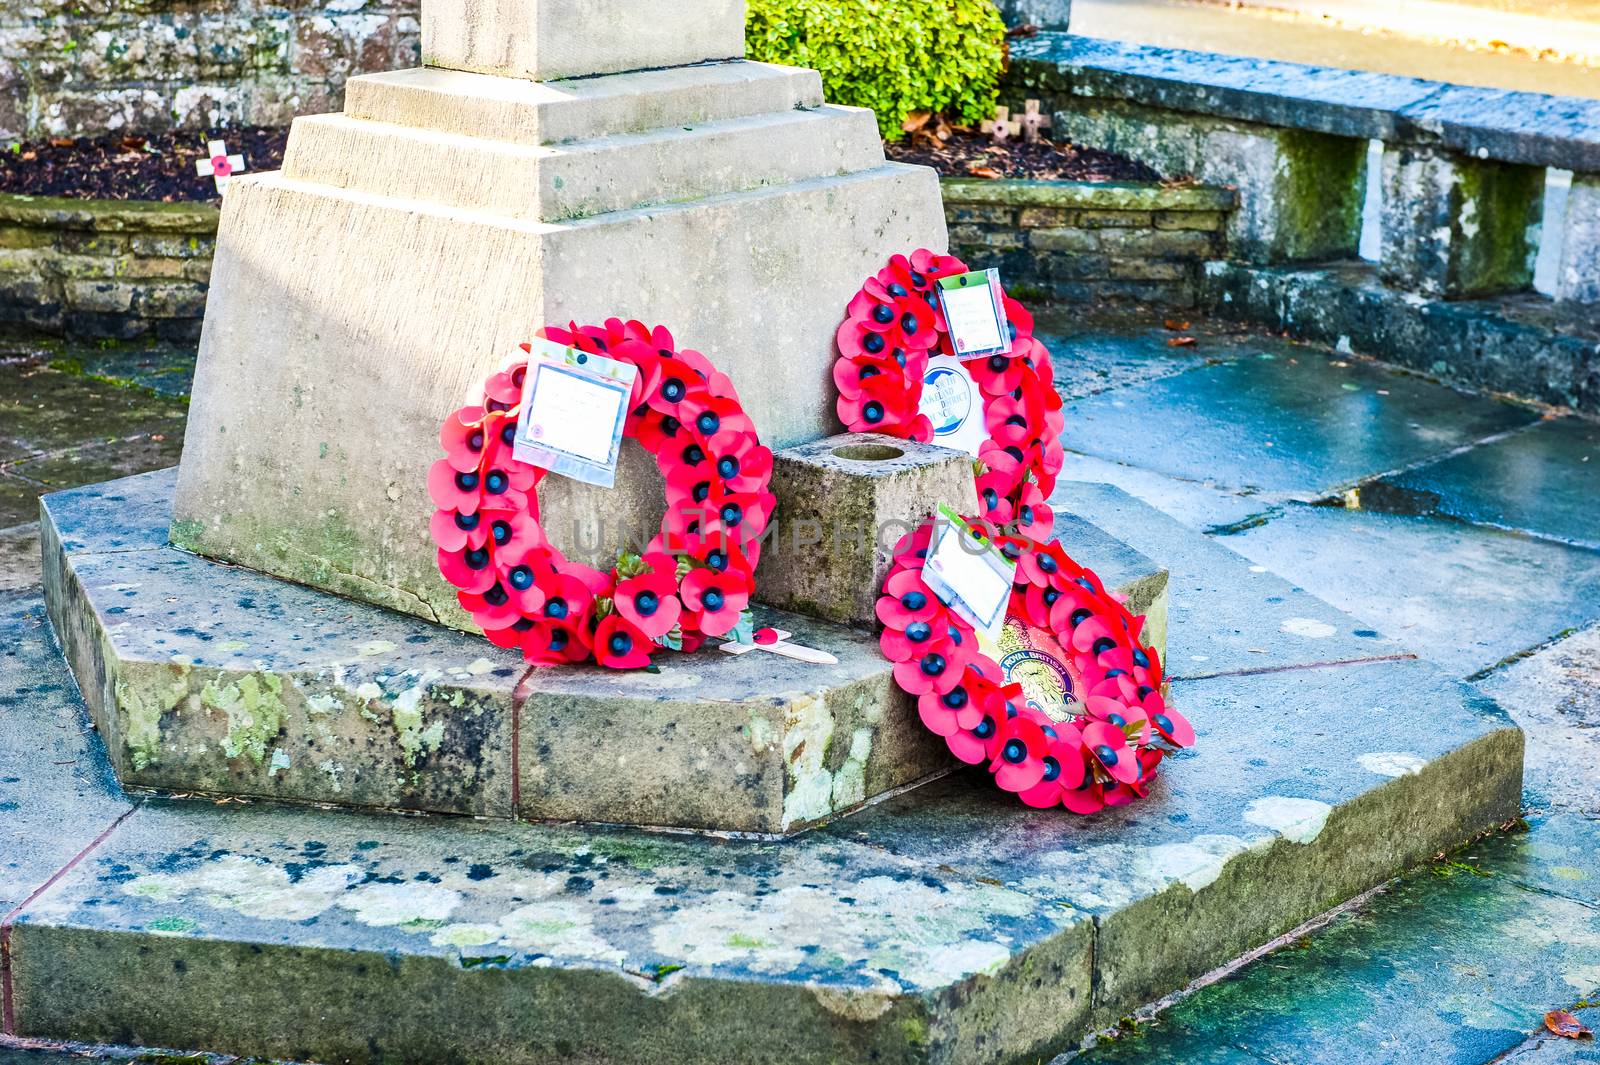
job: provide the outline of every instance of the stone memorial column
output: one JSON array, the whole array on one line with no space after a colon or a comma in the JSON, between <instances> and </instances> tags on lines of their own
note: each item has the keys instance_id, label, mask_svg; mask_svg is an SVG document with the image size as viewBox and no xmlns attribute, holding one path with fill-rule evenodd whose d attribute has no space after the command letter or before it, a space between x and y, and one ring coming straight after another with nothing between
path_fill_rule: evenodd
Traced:
<instances>
[{"instance_id":1,"label":"stone memorial column","mask_svg":"<svg viewBox=\"0 0 1600 1065\"><path fill-rule=\"evenodd\" d=\"M817 73L744 61L741 0L424 0L424 68L352 79L344 113L297 119L281 172L243 177L232 185L224 208L172 528L174 544L214 557L444 623L471 627L435 567L425 473L440 453L437 428L468 390L546 323L599 322L614 316L667 325L682 345L703 351L732 378L767 444L780 449L834 432L831 339L849 296L892 253L946 246L938 183L932 171L886 163L871 112L825 105ZM629 441L615 491L550 480L544 497L547 528L571 556L609 565L624 526L653 529L664 506L655 465Z\"/></svg>"}]
</instances>

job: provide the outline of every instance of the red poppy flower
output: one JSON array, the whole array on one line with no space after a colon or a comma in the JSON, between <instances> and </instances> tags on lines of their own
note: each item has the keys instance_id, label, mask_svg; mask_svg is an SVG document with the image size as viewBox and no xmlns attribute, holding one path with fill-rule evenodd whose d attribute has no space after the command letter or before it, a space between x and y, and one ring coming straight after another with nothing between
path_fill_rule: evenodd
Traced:
<instances>
[{"instance_id":1,"label":"red poppy flower","mask_svg":"<svg viewBox=\"0 0 1600 1065\"><path fill-rule=\"evenodd\" d=\"M729 490L736 492L758 491L770 481L773 465L773 455L769 449L760 445L754 434L725 428L711 438L706 445L710 468Z\"/></svg>"},{"instance_id":2,"label":"red poppy flower","mask_svg":"<svg viewBox=\"0 0 1600 1065\"><path fill-rule=\"evenodd\" d=\"M677 597L678 585L675 560L663 552L644 555L643 563L650 568L648 572L619 582L614 600L618 613L652 640L665 636L677 625L682 607Z\"/></svg>"},{"instance_id":3,"label":"red poppy flower","mask_svg":"<svg viewBox=\"0 0 1600 1065\"><path fill-rule=\"evenodd\" d=\"M948 692L940 694L930 692L918 698L919 716L929 730L943 737L948 737L961 730L974 728L984 716L984 705L969 683L972 675L971 670L959 683Z\"/></svg>"},{"instance_id":4,"label":"red poppy flower","mask_svg":"<svg viewBox=\"0 0 1600 1065\"><path fill-rule=\"evenodd\" d=\"M1085 762L1085 755L1079 730L1071 724L1057 723L1043 728L1049 738L1048 749L1043 760L1045 769L1038 784L1017 794L1025 804L1039 809L1061 804L1064 791L1078 789L1089 775Z\"/></svg>"},{"instance_id":5,"label":"red poppy flower","mask_svg":"<svg viewBox=\"0 0 1600 1065\"><path fill-rule=\"evenodd\" d=\"M968 640L960 646L947 642L912 659L896 663L892 671L896 682L908 694L920 696L933 692L941 695L949 692L961 681L967 662L977 653L974 641Z\"/></svg>"},{"instance_id":6,"label":"red poppy flower","mask_svg":"<svg viewBox=\"0 0 1600 1065\"><path fill-rule=\"evenodd\" d=\"M1032 539L1041 541L1052 533L1054 528L1054 515L1038 485L1030 481L1025 481L1017 494L1014 518L1017 524L1019 533Z\"/></svg>"},{"instance_id":7,"label":"red poppy flower","mask_svg":"<svg viewBox=\"0 0 1600 1065\"><path fill-rule=\"evenodd\" d=\"M595 656L600 665L615 669L638 669L650 665L650 650L654 645L646 634L619 614L612 613L603 618L596 629L593 646Z\"/></svg>"},{"instance_id":8,"label":"red poppy flower","mask_svg":"<svg viewBox=\"0 0 1600 1065\"><path fill-rule=\"evenodd\" d=\"M891 575L885 583L884 594L878 601L875 612L880 620L891 629L903 631L912 623L919 622L930 623L942 617L946 608L923 582L919 571L905 569Z\"/></svg>"},{"instance_id":9,"label":"red poppy flower","mask_svg":"<svg viewBox=\"0 0 1600 1065\"><path fill-rule=\"evenodd\" d=\"M475 514L479 509L483 501L482 478L476 471L458 471L447 458L435 462L430 469L428 484L430 498L440 510L453 510L463 514Z\"/></svg>"},{"instance_id":10,"label":"red poppy flower","mask_svg":"<svg viewBox=\"0 0 1600 1065\"><path fill-rule=\"evenodd\" d=\"M859 397L866 381L886 375L892 378L905 378L910 376L909 366L900 364L889 358L871 358L864 356L854 359L841 358L834 362L832 375L842 397L852 399Z\"/></svg>"},{"instance_id":11,"label":"red poppy flower","mask_svg":"<svg viewBox=\"0 0 1600 1065\"><path fill-rule=\"evenodd\" d=\"M441 573L449 583L464 593L479 594L486 592L495 585L498 575L492 563L492 555L486 545L455 551L438 550L436 558Z\"/></svg>"},{"instance_id":12,"label":"red poppy flower","mask_svg":"<svg viewBox=\"0 0 1600 1065\"><path fill-rule=\"evenodd\" d=\"M1112 724L1102 721L1092 721L1082 728L1084 746L1090 756L1112 779L1124 783L1131 783L1137 780L1141 772L1135 751L1131 749L1123 732Z\"/></svg>"},{"instance_id":13,"label":"red poppy flower","mask_svg":"<svg viewBox=\"0 0 1600 1065\"><path fill-rule=\"evenodd\" d=\"M985 519L999 525L1009 524L1013 518L1013 506L1011 500L1016 480L1015 472L989 470L978 477L976 483L979 502Z\"/></svg>"},{"instance_id":14,"label":"red poppy flower","mask_svg":"<svg viewBox=\"0 0 1600 1065\"><path fill-rule=\"evenodd\" d=\"M484 447L485 437L482 421L485 412L482 407L469 406L452 413L441 427L440 440L450 466L459 471L475 471Z\"/></svg>"},{"instance_id":15,"label":"red poppy flower","mask_svg":"<svg viewBox=\"0 0 1600 1065\"><path fill-rule=\"evenodd\" d=\"M464 550L469 546L476 547L483 545L490 533L490 527L479 514L464 514L453 509L435 511L430 523L430 532L437 546L443 551L456 552Z\"/></svg>"},{"instance_id":16,"label":"red poppy flower","mask_svg":"<svg viewBox=\"0 0 1600 1065\"><path fill-rule=\"evenodd\" d=\"M994 774L998 786L1007 791L1020 792L1033 788L1042 780L1045 772L1045 758L1049 751L1049 741L1039 722L1026 712L1020 712L1017 716L1008 719L1002 724L999 751L990 764L990 772Z\"/></svg>"},{"instance_id":17,"label":"red poppy flower","mask_svg":"<svg viewBox=\"0 0 1600 1065\"><path fill-rule=\"evenodd\" d=\"M738 574L728 571L718 572L708 567L695 567L686 574L680 584L680 596L686 611L689 626L699 632L709 636L723 636L738 624L743 610L748 606L749 592L747 585Z\"/></svg>"},{"instance_id":18,"label":"red poppy flower","mask_svg":"<svg viewBox=\"0 0 1600 1065\"><path fill-rule=\"evenodd\" d=\"M736 431L756 435L754 425L737 400L712 394L708 389L692 394L684 403L681 416L685 426L692 428L702 439L708 441L722 431Z\"/></svg>"},{"instance_id":19,"label":"red poppy flower","mask_svg":"<svg viewBox=\"0 0 1600 1065\"><path fill-rule=\"evenodd\" d=\"M955 757L967 764L973 765L990 762L999 751L1001 730L1000 723L1007 719L1003 708L991 707L985 709L983 715L972 728L964 728L946 737L947 746Z\"/></svg>"},{"instance_id":20,"label":"red poppy flower","mask_svg":"<svg viewBox=\"0 0 1600 1065\"><path fill-rule=\"evenodd\" d=\"M1170 707L1164 705L1149 715L1149 720L1161 737L1176 747L1183 748L1192 747L1196 741L1196 734L1191 724L1181 713Z\"/></svg>"}]
</instances>

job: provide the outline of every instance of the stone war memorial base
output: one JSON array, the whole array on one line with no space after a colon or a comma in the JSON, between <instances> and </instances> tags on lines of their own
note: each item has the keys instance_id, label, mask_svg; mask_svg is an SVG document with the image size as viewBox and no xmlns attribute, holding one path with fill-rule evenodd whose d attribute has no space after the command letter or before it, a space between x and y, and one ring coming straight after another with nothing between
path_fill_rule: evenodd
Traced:
<instances>
[{"instance_id":1,"label":"stone war memorial base","mask_svg":"<svg viewBox=\"0 0 1600 1065\"><path fill-rule=\"evenodd\" d=\"M25 636L0 662L4 683L29 687L28 713L0 713L0 751L32 750L41 769L8 816L25 843L0 871L0 906L21 906L8 928L10 1034L316 1061L611 1062L1005 1062L1043 1057L1519 810L1523 736L1489 700L1380 640L1362 624L1110 487L1068 483L1057 498L1181 573L1186 645L1223 676L1175 680L1171 698L1198 724L1199 745L1169 762L1147 802L1087 819L1029 810L991 786L982 770L963 770L787 840L739 839L163 798L121 788L41 618L8 618ZM211 693L209 746L250 743L249 728L230 742L225 723L251 700L244 679L320 654L346 657L350 680L386 693L371 704L406 725L389 685L401 668L438 666L471 709L491 704L517 671L468 644L418 643L414 662L397 662L399 625L373 631L365 649L350 628L351 605L239 571L186 584L175 576L202 565L160 542L170 472L48 499L53 575L88 589L76 599L50 592L64 644L113 668L156 671ZM329 750L351 751L350 794L375 795L361 745L398 742L394 724L348 712L328 722ZM597 789L651 773L614 757L626 734L573 722ZM822 765L838 789L853 746L836 731ZM226 647L225 630L245 614L248 648ZM220 590L222 579L244 581L200 607L179 604ZM1335 635L1311 641L1284 635L1311 624ZM421 765L453 758L420 739ZM307 780L300 757L271 780ZM1428 705L1427 728L1393 708ZM200 750L198 729L177 739Z\"/></svg>"}]
</instances>

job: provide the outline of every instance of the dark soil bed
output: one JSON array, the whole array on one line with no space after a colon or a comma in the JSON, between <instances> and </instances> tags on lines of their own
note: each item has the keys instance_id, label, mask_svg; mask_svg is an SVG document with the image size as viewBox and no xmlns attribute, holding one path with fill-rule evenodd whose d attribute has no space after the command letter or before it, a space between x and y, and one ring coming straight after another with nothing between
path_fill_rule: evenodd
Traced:
<instances>
[{"instance_id":1,"label":"dark soil bed","mask_svg":"<svg viewBox=\"0 0 1600 1065\"><path fill-rule=\"evenodd\" d=\"M288 130L281 128L244 128L207 135L192 131L134 136L115 133L95 138L62 139L12 145L0 154L0 193L110 200L148 200L168 202L205 202L218 200L213 180L196 174L195 161L208 157L207 141L213 137L226 141L229 152L243 154L248 171L276 170L281 164Z\"/></svg>"},{"instance_id":2,"label":"dark soil bed","mask_svg":"<svg viewBox=\"0 0 1600 1065\"><path fill-rule=\"evenodd\" d=\"M1161 175L1143 164L1100 149L1042 140L1033 143L1017 142L996 145L987 134L945 127L948 140L918 133L904 141L886 146L892 160L930 166L945 176L1008 179L1104 181L1160 181Z\"/></svg>"},{"instance_id":3,"label":"dark soil bed","mask_svg":"<svg viewBox=\"0 0 1600 1065\"><path fill-rule=\"evenodd\" d=\"M130 137L116 132L96 138L61 139L11 145L0 154L0 193L93 199L204 202L218 200L212 180L196 175L195 162L206 157L207 136L196 132L164 133ZM912 137L886 146L893 160L930 166L945 176L1094 181L1155 181L1162 177L1151 168L1104 150L1048 141L995 145L986 134L943 126L947 140L920 131ZM288 129L257 127L231 130L212 135L225 140L230 151L245 155L248 171L275 170L281 166Z\"/></svg>"}]
</instances>

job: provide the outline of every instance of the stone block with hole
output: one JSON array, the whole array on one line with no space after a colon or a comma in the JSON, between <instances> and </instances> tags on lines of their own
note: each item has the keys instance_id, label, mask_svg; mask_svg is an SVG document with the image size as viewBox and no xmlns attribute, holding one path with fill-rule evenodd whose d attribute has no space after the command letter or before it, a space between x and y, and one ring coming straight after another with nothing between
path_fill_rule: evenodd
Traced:
<instances>
[{"instance_id":1,"label":"stone block with hole","mask_svg":"<svg viewBox=\"0 0 1600 1065\"><path fill-rule=\"evenodd\" d=\"M872 629L876 624L874 608L897 541L944 505L966 515L977 511L972 458L966 453L877 434L842 434L775 453L773 490L778 499L778 528L770 551L763 554L758 595L769 604L849 625Z\"/></svg>"}]
</instances>

